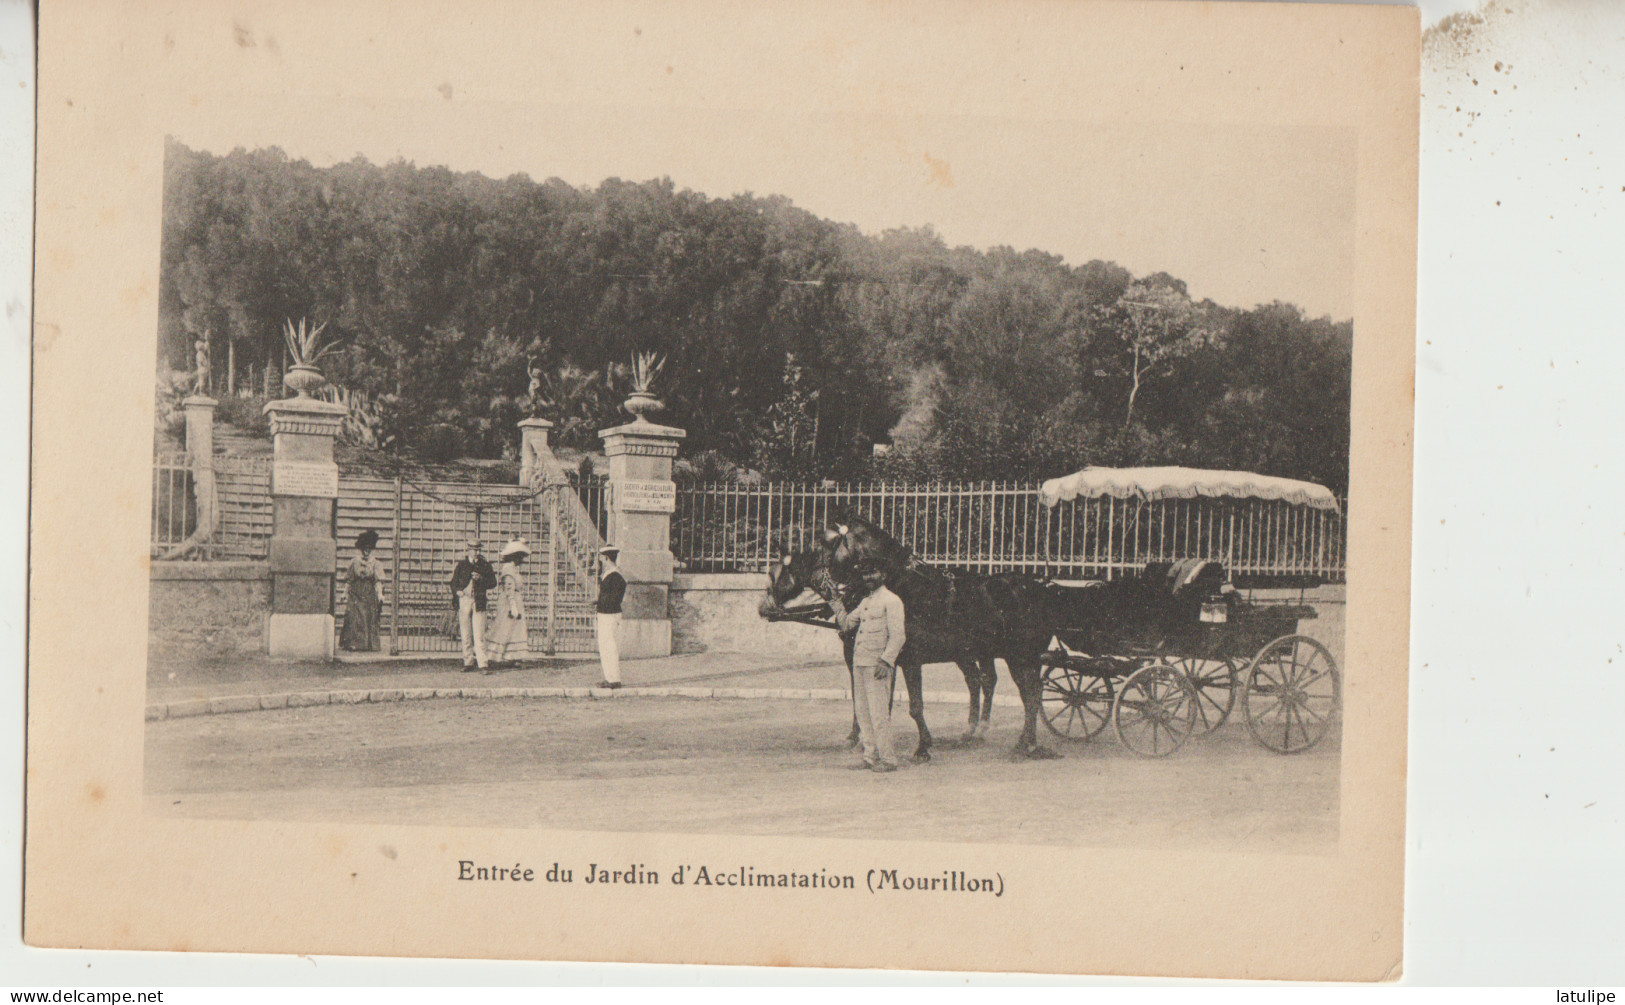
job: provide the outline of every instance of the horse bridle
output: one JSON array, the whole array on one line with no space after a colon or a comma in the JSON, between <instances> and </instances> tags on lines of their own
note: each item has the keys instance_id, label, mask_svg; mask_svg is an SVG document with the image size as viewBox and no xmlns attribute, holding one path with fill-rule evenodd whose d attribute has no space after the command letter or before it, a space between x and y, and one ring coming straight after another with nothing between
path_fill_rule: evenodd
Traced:
<instances>
[{"instance_id":1,"label":"horse bridle","mask_svg":"<svg viewBox=\"0 0 1625 1005\"><path fill-rule=\"evenodd\" d=\"M840 626L833 620L833 608L826 598L823 602L795 607L773 605L766 615L769 621L786 621L836 629ZM817 570L807 588L812 589L822 597L839 594L826 594L820 587L831 590L839 589L826 566ZM789 568L789 557L784 557L777 563Z\"/></svg>"},{"instance_id":2,"label":"horse bridle","mask_svg":"<svg viewBox=\"0 0 1625 1005\"><path fill-rule=\"evenodd\" d=\"M774 621L793 621L812 625L839 629L839 625L832 620L824 620L833 616L832 598L839 598L844 606L850 606L846 592L834 577L830 562L826 561L814 570L807 587L824 599L823 603L794 607L776 607L769 618ZM926 564L911 552L903 570L946 585L951 599L958 583L950 573ZM826 530L826 542L846 537L850 529L847 524L840 524ZM778 563L788 568L789 556L779 558Z\"/></svg>"}]
</instances>

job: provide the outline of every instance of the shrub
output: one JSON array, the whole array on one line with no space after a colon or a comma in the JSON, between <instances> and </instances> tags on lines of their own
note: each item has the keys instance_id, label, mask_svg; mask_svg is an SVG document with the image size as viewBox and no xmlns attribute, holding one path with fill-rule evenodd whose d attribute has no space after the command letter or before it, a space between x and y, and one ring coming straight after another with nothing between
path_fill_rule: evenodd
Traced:
<instances>
[{"instance_id":1,"label":"shrub","mask_svg":"<svg viewBox=\"0 0 1625 1005\"><path fill-rule=\"evenodd\" d=\"M171 370L166 368L157 374L155 390L155 435L182 439L185 432L185 420L182 402L191 392L193 385L193 373Z\"/></svg>"},{"instance_id":2,"label":"shrub","mask_svg":"<svg viewBox=\"0 0 1625 1005\"><path fill-rule=\"evenodd\" d=\"M269 424L263 410L269 399L261 395L221 397L215 416L217 424L229 424L245 436L269 437Z\"/></svg>"}]
</instances>

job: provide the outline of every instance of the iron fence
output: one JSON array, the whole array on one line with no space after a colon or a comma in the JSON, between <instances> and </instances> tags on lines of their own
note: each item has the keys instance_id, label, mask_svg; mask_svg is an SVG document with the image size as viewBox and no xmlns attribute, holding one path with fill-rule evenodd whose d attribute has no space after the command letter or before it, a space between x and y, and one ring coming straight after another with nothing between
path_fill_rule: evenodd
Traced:
<instances>
[{"instance_id":1,"label":"iron fence","mask_svg":"<svg viewBox=\"0 0 1625 1005\"><path fill-rule=\"evenodd\" d=\"M1150 562L1199 557L1223 559L1236 577L1345 579L1345 504L1337 512L1267 500L1181 499L1151 501L1081 498L1050 507L1043 504L1036 483L955 482L926 484L694 484L679 486L672 528L672 552L693 571L760 571L776 553L810 547L826 526L848 513L869 519L910 547L919 558L934 565L980 571L1026 571L1062 576L1113 578Z\"/></svg>"},{"instance_id":2,"label":"iron fence","mask_svg":"<svg viewBox=\"0 0 1625 1005\"><path fill-rule=\"evenodd\" d=\"M193 475L186 453L157 455L154 460L151 543L154 554L165 554L180 546L196 530L197 510Z\"/></svg>"},{"instance_id":3,"label":"iron fence","mask_svg":"<svg viewBox=\"0 0 1625 1005\"><path fill-rule=\"evenodd\" d=\"M154 457L151 532L151 552L155 558L173 560L226 561L260 560L266 557L272 526L270 483L271 458L215 455L207 477L201 477L186 453L164 453Z\"/></svg>"},{"instance_id":4,"label":"iron fence","mask_svg":"<svg viewBox=\"0 0 1625 1005\"><path fill-rule=\"evenodd\" d=\"M881 482L860 484L726 483L679 485L672 527L672 551L686 568L696 571L760 571L780 550L810 547L824 527L845 513L870 518L931 564L982 571L1019 570L1066 576L1111 578L1150 562L1197 556L1223 559L1236 577L1311 577L1334 582L1345 580L1346 499L1335 512L1275 501L1208 499L1144 501L1086 497L1045 507L1033 483L973 482L910 484ZM266 556L272 528L269 457L215 456L210 479L200 480L184 452L154 457L151 542L154 557L195 560L260 560ZM565 536L590 560L588 524L601 536L608 523L608 479L565 471L581 530ZM199 531L200 513L215 525ZM212 500L198 497L212 480Z\"/></svg>"},{"instance_id":5,"label":"iron fence","mask_svg":"<svg viewBox=\"0 0 1625 1005\"><path fill-rule=\"evenodd\" d=\"M590 518L593 527L602 535L608 525L608 478L600 475L584 475L575 471L566 471L565 475L569 480L572 489L580 501L585 512Z\"/></svg>"}]
</instances>

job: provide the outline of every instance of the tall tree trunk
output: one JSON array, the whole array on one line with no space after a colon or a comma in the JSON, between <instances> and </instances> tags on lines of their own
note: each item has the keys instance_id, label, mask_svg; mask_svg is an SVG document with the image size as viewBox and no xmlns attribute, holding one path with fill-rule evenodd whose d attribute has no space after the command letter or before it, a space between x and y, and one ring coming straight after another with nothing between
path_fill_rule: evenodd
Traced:
<instances>
[{"instance_id":1,"label":"tall tree trunk","mask_svg":"<svg viewBox=\"0 0 1625 1005\"><path fill-rule=\"evenodd\" d=\"M1140 350L1136 345L1132 370L1132 384L1127 406L1124 427L1125 431L1131 427L1133 409L1141 381Z\"/></svg>"},{"instance_id":2,"label":"tall tree trunk","mask_svg":"<svg viewBox=\"0 0 1625 1005\"><path fill-rule=\"evenodd\" d=\"M228 339L228 358L227 391L228 396L235 396L235 339Z\"/></svg>"},{"instance_id":3,"label":"tall tree trunk","mask_svg":"<svg viewBox=\"0 0 1625 1005\"><path fill-rule=\"evenodd\" d=\"M815 466L818 461L820 450L820 435L822 406L827 389L821 389L815 402L813 421L811 461Z\"/></svg>"}]
</instances>

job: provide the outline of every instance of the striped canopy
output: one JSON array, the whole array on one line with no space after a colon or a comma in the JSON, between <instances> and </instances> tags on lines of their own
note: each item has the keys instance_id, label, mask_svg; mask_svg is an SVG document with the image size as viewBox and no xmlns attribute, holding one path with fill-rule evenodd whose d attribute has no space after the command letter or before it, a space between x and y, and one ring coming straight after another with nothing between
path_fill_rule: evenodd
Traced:
<instances>
[{"instance_id":1,"label":"striped canopy","mask_svg":"<svg viewBox=\"0 0 1625 1005\"><path fill-rule=\"evenodd\" d=\"M1334 511L1339 507L1330 490L1316 483L1237 471L1207 470L1173 466L1130 468L1087 467L1070 475L1045 481L1040 488L1040 499L1049 506L1080 497L1110 497L1148 501L1171 498L1186 499L1200 497L1278 500Z\"/></svg>"}]
</instances>

